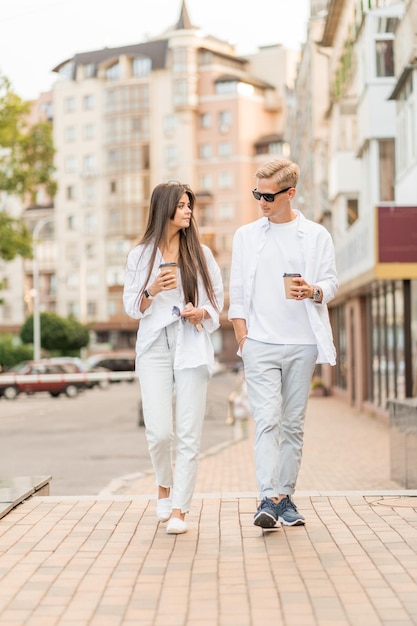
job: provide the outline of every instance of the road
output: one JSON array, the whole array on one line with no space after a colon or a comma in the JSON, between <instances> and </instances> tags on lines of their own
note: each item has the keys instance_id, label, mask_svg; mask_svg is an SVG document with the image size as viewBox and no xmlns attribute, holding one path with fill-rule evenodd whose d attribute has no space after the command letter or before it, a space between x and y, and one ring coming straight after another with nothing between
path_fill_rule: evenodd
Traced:
<instances>
[{"instance_id":1,"label":"road","mask_svg":"<svg viewBox=\"0 0 417 626\"><path fill-rule=\"evenodd\" d=\"M94 495L114 487L119 480L126 480L131 475L150 470L151 466L146 443L144 428L138 425L140 393L137 381L112 384L109 389L103 390L97 388L85 391L75 398L60 397L52 398L47 394L40 393L33 396L22 396L12 401L0 399L0 478L30 475L52 475L50 495ZM234 437L233 429L226 422L228 396L236 384L236 375L226 371L213 377L210 383L202 441L202 452Z\"/></svg>"}]
</instances>

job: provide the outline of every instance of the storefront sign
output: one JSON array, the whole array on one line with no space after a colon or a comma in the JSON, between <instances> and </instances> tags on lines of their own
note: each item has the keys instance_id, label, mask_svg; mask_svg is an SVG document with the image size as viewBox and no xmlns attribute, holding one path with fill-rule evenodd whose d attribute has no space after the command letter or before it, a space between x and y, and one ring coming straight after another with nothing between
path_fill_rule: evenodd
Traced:
<instances>
[{"instance_id":1,"label":"storefront sign","mask_svg":"<svg viewBox=\"0 0 417 626\"><path fill-rule=\"evenodd\" d=\"M377 263L417 263L417 206L379 206L377 209L377 222L378 234L377 243L378 247L377 252Z\"/></svg>"}]
</instances>

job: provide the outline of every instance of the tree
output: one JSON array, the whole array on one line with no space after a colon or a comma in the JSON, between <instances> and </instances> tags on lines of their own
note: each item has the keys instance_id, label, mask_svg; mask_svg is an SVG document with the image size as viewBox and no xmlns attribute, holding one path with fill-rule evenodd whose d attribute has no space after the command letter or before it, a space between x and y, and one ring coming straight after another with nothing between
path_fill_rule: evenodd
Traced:
<instances>
[{"instance_id":1,"label":"tree","mask_svg":"<svg viewBox=\"0 0 417 626\"><path fill-rule=\"evenodd\" d=\"M5 192L11 195L30 196L31 202L35 202L36 194L39 186L43 185L51 197L56 194L56 183L53 179L54 168L53 163L54 152L51 126L43 122L33 125L28 125L27 120L30 105L12 92L10 83L6 77L0 75L0 192ZM17 256L30 259L33 255L31 234L22 219L13 218L0 208L0 259L11 261ZM2 286L0 282L0 291Z\"/></svg>"},{"instance_id":2,"label":"tree","mask_svg":"<svg viewBox=\"0 0 417 626\"><path fill-rule=\"evenodd\" d=\"M72 352L78 351L83 347L87 347L89 340L89 332L88 328L77 321L74 317L64 318L53 312L42 312L40 315L41 339L41 347L49 351L58 352L64 356ZM33 316L31 315L25 321L20 330L20 337L23 343L28 344L33 343Z\"/></svg>"},{"instance_id":3,"label":"tree","mask_svg":"<svg viewBox=\"0 0 417 626\"><path fill-rule=\"evenodd\" d=\"M22 220L14 219L4 212L0 212L0 258L8 261L12 260L19 255L25 258L32 258L32 238L30 232Z\"/></svg>"},{"instance_id":4,"label":"tree","mask_svg":"<svg viewBox=\"0 0 417 626\"><path fill-rule=\"evenodd\" d=\"M11 91L10 83L6 77L0 75L0 190L23 197L29 194L32 203L35 203L36 195L39 185L44 186L51 198L55 195L57 186L53 176L55 169L53 163L54 151L51 125L45 122L41 122L30 125L27 120L30 105Z\"/></svg>"},{"instance_id":5,"label":"tree","mask_svg":"<svg viewBox=\"0 0 417 626\"><path fill-rule=\"evenodd\" d=\"M9 261L19 255L25 258L32 258L32 238L30 232L22 220L17 220L12 218L5 213L0 211L0 258ZM4 287L0 280L0 290ZM0 304L3 304L3 300L0 296Z\"/></svg>"}]
</instances>

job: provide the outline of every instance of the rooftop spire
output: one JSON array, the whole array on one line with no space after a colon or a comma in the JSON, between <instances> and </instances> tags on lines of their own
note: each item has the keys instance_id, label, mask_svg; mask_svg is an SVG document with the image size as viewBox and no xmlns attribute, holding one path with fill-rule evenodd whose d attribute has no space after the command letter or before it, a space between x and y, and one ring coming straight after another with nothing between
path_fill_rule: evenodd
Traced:
<instances>
[{"instance_id":1,"label":"rooftop spire","mask_svg":"<svg viewBox=\"0 0 417 626\"><path fill-rule=\"evenodd\" d=\"M182 0L182 5L180 15L178 21L176 25L176 30L185 29L189 29L193 28L192 24L190 20L185 0Z\"/></svg>"}]
</instances>

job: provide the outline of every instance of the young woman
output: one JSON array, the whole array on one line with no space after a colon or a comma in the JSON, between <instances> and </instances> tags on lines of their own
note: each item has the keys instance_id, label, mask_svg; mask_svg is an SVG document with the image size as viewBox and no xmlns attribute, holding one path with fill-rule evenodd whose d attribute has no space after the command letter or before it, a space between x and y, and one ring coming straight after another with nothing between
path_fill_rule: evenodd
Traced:
<instances>
[{"instance_id":1,"label":"young woman","mask_svg":"<svg viewBox=\"0 0 417 626\"><path fill-rule=\"evenodd\" d=\"M185 515L189 510L195 484L203 421L205 412L207 384L213 369L214 351L209 335L219 327L219 314L223 307L223 288L220 270L209 248L201 244L193 214L195 197L189 186L179 183L161 183L152 192L147 228L141 240L128 254L123 299L127 315L140 320L136 345L136 369L140 382L147 441L158 487L157 516L160 521L168 521L167 534L186 533ZM175 421L172 413L175 394ZM171 267L159 267L170 263L177 264ZM175 449L175 466L171 463Z\"/></svg>"}]
</instances>

